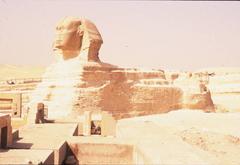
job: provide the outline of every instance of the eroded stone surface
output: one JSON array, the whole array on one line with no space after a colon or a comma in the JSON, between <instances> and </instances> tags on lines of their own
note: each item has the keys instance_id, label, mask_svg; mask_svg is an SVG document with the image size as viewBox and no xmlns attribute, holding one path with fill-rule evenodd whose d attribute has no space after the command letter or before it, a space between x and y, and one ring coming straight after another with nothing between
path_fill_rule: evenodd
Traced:
<instances>
[{"instance_id":1,"label":"eroded stone surface","mask_svg":"<svg viewBox=\"0 0 240 165\"><path fill-rule=\"evenodd\" d=\"M191 75L187 75L182 81L188 83L184 85L176 82L183 77L178 73L171 73L169 77L163 70L151 70L129 69L120 68L116 66L104 63L99 60L98 52L102 43L102 38L95 25L86 19L81 19L68 17L61 20L56 29L57 35L54 46L54 50L59 58L57 62L48 67L42 79L42 82L38 85L29 102L30 112L29 118L32 122L36 112L36 104L43 101L48 107L48 116L51 118L59 118L68 116L75 117L85 111L98 110L108 111L112 113L115 118L123 118L135 116L168 112L172 110L184 107L195 109L208 109L208 111L213 111L213 105L210 93L206 87L206 91L199 90L199 80L195 79L191 79Z\"/></svg>"},{"instance_id":2,"label":"eroded stone surface","mask_svg":"<svg viewBox=\"0 0 240 165\"><path fill-rule=\"evenodd\" d=\"M165 72L162 70L151 70L131 69L121 68L110 64L104 63L99 60L98 52L102 43L102 38L96 27L90 20L80 18L67 17L60 21L56 28L56 38L54 42L54 51L58 60L47 68L38 84L31 82L27 85L23 84L16 84L9 89L19 90L18 92L24 92L23 97L23 111L29 111L28 121L34 122L36 114L36 106L39 102L43 102L48 110L48 117L56 119L59 118L64 118L68 116L73 118L87 110L101 110L111 112L115 118L123 118L135 116L168 112L174 110L181 108L202 109L208 111L213 111L213 104L210 92L207 88L201 88L202 80L200 75L189 73Z\"/></svg>"},{"instance_id":3,"label":"eroded stone surface","mask_svg":"<svg viewBox=\"0 0 240 165\"><path fill-rule=\"evenodd\" d=\"M239 135L239 127L235 127L239 124L240 113L206 113L199 111L191 111L188 109L185 110L173 111L169 113L124 119L118 121L117 130L117 138L123 138L130 139L134 141L139 152L144 154L143 164L177 164L181 165L202 164L218 164L222 165L227 164L235 165L240 163L238 158L240 149Z\"/></svg>"},{"instance_id":4,"label":"eroded stone surface","mask_svg":"<svg viewBox=\"0 0 240 165\"><path fill-rule=\"evenodd\" d=\"M67 60L69 59L78 57L80 60L89 61L99 61L98 53L102 43L103 43L101 36L96 27L92 22L86 19L82 18L69 17L65 17L60 21L56 27L56 37L54 43L54 51L59 59Z\"/></svg>"}]
</instances>

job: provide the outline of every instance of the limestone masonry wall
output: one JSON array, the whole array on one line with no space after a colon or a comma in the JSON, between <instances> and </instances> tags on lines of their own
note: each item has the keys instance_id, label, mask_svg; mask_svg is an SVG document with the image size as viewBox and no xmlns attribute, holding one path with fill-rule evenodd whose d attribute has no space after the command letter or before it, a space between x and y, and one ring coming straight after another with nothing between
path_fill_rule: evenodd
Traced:
<instances>
[{"instance_id":1,"label":"limestone masonry wall","mask_svg":"<svg viewBox=\"0 0 240 165\"><path fill-rule=\"evenodd\" d=\"M46 72L45 76L41 79L38 80L39 84L34 81L30 82L30 80L24 83L17 83L13 85L9 85L5 84L0 86L1 91L5 93L9 92L22 93L22 101L23 111L29 107L29 103L34 104L38 102L44 102L49 112L56 111L57 114L67 110L66 107L70 109L68 114L76 117L78 114L82 114L86 110L104 110L112 113L115 118L119 119L129 117L169 112L169 111L183 108L198 109L202 109L206 111L214 111L210 91L200 92L198 85L195 80L189 80L185 77L184 81L177 77L177 85L171 80L166 79L165 72L161 70L155 70L143 71L136 69L126 69L114 67L109 65L105 66L93 65L92 63L80 67L80 69L70 73L66 72L66 76L76 82L71 84L57 83L63 81L65 75L57 74L53 69ZM71 102L64 103L64 98L69 92L73 92L74 94ZM187 87L195 89L190 91L185 89ZM33 101L33 96L37 96L38 98ZM13 89L15 90L9 90L9 88Z\"/></svg>"},{"instance_id":2,"label":"limestone masonry wall","mask_svg":"<svg viewBox=\"0 0 240 165\"><path fill-rule=\"evenodd\" d=\"M173 85L166 80L164 71L141 71L136 69L130 70L113 68L109 70L102 71L98 71L98 68L92 69L87 68L87 71L82 73L82 79L85 83L79 87L78 99L74 107L75 113L81 113L85 110L93 110L98 109L111 112L117 119L142 115L147 115L151 114L164 113L182 108L199 109L207 109L213 112L213 105L209 91L201 94L200 89L195 92L189 93L182 89L181 86L177 86ZM198 89L198 84L194 87Z\"/></svg>"}]
</instances>

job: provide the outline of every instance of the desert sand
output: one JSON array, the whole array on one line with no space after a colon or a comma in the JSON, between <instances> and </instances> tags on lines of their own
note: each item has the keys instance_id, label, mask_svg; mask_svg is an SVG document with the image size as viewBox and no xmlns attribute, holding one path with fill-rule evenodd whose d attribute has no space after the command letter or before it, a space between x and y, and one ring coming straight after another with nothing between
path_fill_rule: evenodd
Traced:
<instances>
[{"instance_id":1,"label":"desert sand","mask_svg":"<svg viewBox=\"0 0 240 165\"><path fill-rule=\"evenodd\" d=\"M240 163L239 157L240 155L240 127L238 126L240 123L240 113L205 113L200 111L182 110L177 111L173 111L166 114L153 115L119 120L118 123L118 127L117 136L119 137L128 138L134 141L142 153L144 153L146 161L148 160L150 164L175 164L179 165L204 164L213 164L224 165L229 164L236 165Z\"/></svg>"}]
</instances>

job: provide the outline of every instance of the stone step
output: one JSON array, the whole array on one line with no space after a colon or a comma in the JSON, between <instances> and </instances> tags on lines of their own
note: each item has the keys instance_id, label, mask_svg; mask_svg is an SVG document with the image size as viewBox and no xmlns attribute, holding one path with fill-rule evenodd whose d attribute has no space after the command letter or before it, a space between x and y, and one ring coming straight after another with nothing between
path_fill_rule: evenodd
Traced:
<instances>
[{"instance_id":1,"label":"stone step","mask_svg":"<svg viewBox=\"0 0 240 165\"><path fill-rule=\"evenodd\" d=\"M74 136L76 137L73 137L67 141L71 150L72 150L74 154L80 163L81 164L130 164L134 164L133 156L134 150L134 146L129 142L127 142L123 143L123 140L115 138L114 139L110 139L105 137L91 137L87 138L78 136Z\"/></svg>"},{"instance_id":2,"label":"stone step","mask_svg":"<svg viewBox=\"0 0 240 165\"><path fill-rule=\"evenodd\" d=\"M30 87L32 88L9 88L11 87L8 88L0 89L0 92L4 92L13 91L19 92L20 91L25 91L23 92L28 91L33 91L35 88Z\"/></svg>"},{"instance_id":3,"label":"stone step","mask_svg":"<svg viewBox=\"0 0 240 165\"><path fill-rule=\"evenodd\" d=\"M25 84L15 84L11 85L7 84L3 85L0 85L0 88L10 87L14 88L21 87L31 86L35 86L39 84L37 83L25 83L27 84L23 83Z\"/></svg>"},{"instance_id":4,"label":"stone step","mask_svg":"<svg viewBox=\"0 0 240 165\"><path fill-rule=\"evenodd\" d=\"M3 110L5 110L12 109L13 105L11 104L4 104L6 105L1 104L0 107L0 111Z\"/></svg>"},{"instance_id":5,"label":"stone step","mask_svg":"<svg viewBox=\"0 0 240 165\"><path fill-rule=\"evenodd\" d=\"M13 141L15 141L19 139L19 130L15 129L13 129L12 132Z\"/></svg>"},{"instance_id":6,"label":"stone step","mask_svg":"<svg viewBox=\"0 0 240 165\"><path fill-rule=\"evenodd\" d=\"M12 109L7 109L3 110L0 110L0 113L5 114L10 114L11 116L12 112Z\"/></svg>"}]
</instances>

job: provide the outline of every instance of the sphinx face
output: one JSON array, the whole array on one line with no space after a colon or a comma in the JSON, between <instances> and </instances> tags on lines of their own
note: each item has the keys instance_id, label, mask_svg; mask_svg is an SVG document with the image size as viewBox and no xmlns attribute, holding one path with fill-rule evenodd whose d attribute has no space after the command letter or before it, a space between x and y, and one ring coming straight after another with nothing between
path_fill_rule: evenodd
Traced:
<instances>
[{"instance_id":1,"label":"sphinx face","mask_svg":"<svg viewBox=\"0 0 240 165\"><path fill-rule=\"evenodd\" d=\"M80 31L79 27L81 24L80 20L75 20L70 18L66 18L60 22L57 26L56 28L56 32L54 44L54 49L59 49L63 51L76 51L80 50L82 41L82 35Z\"/></svg>"}]
</instances>

